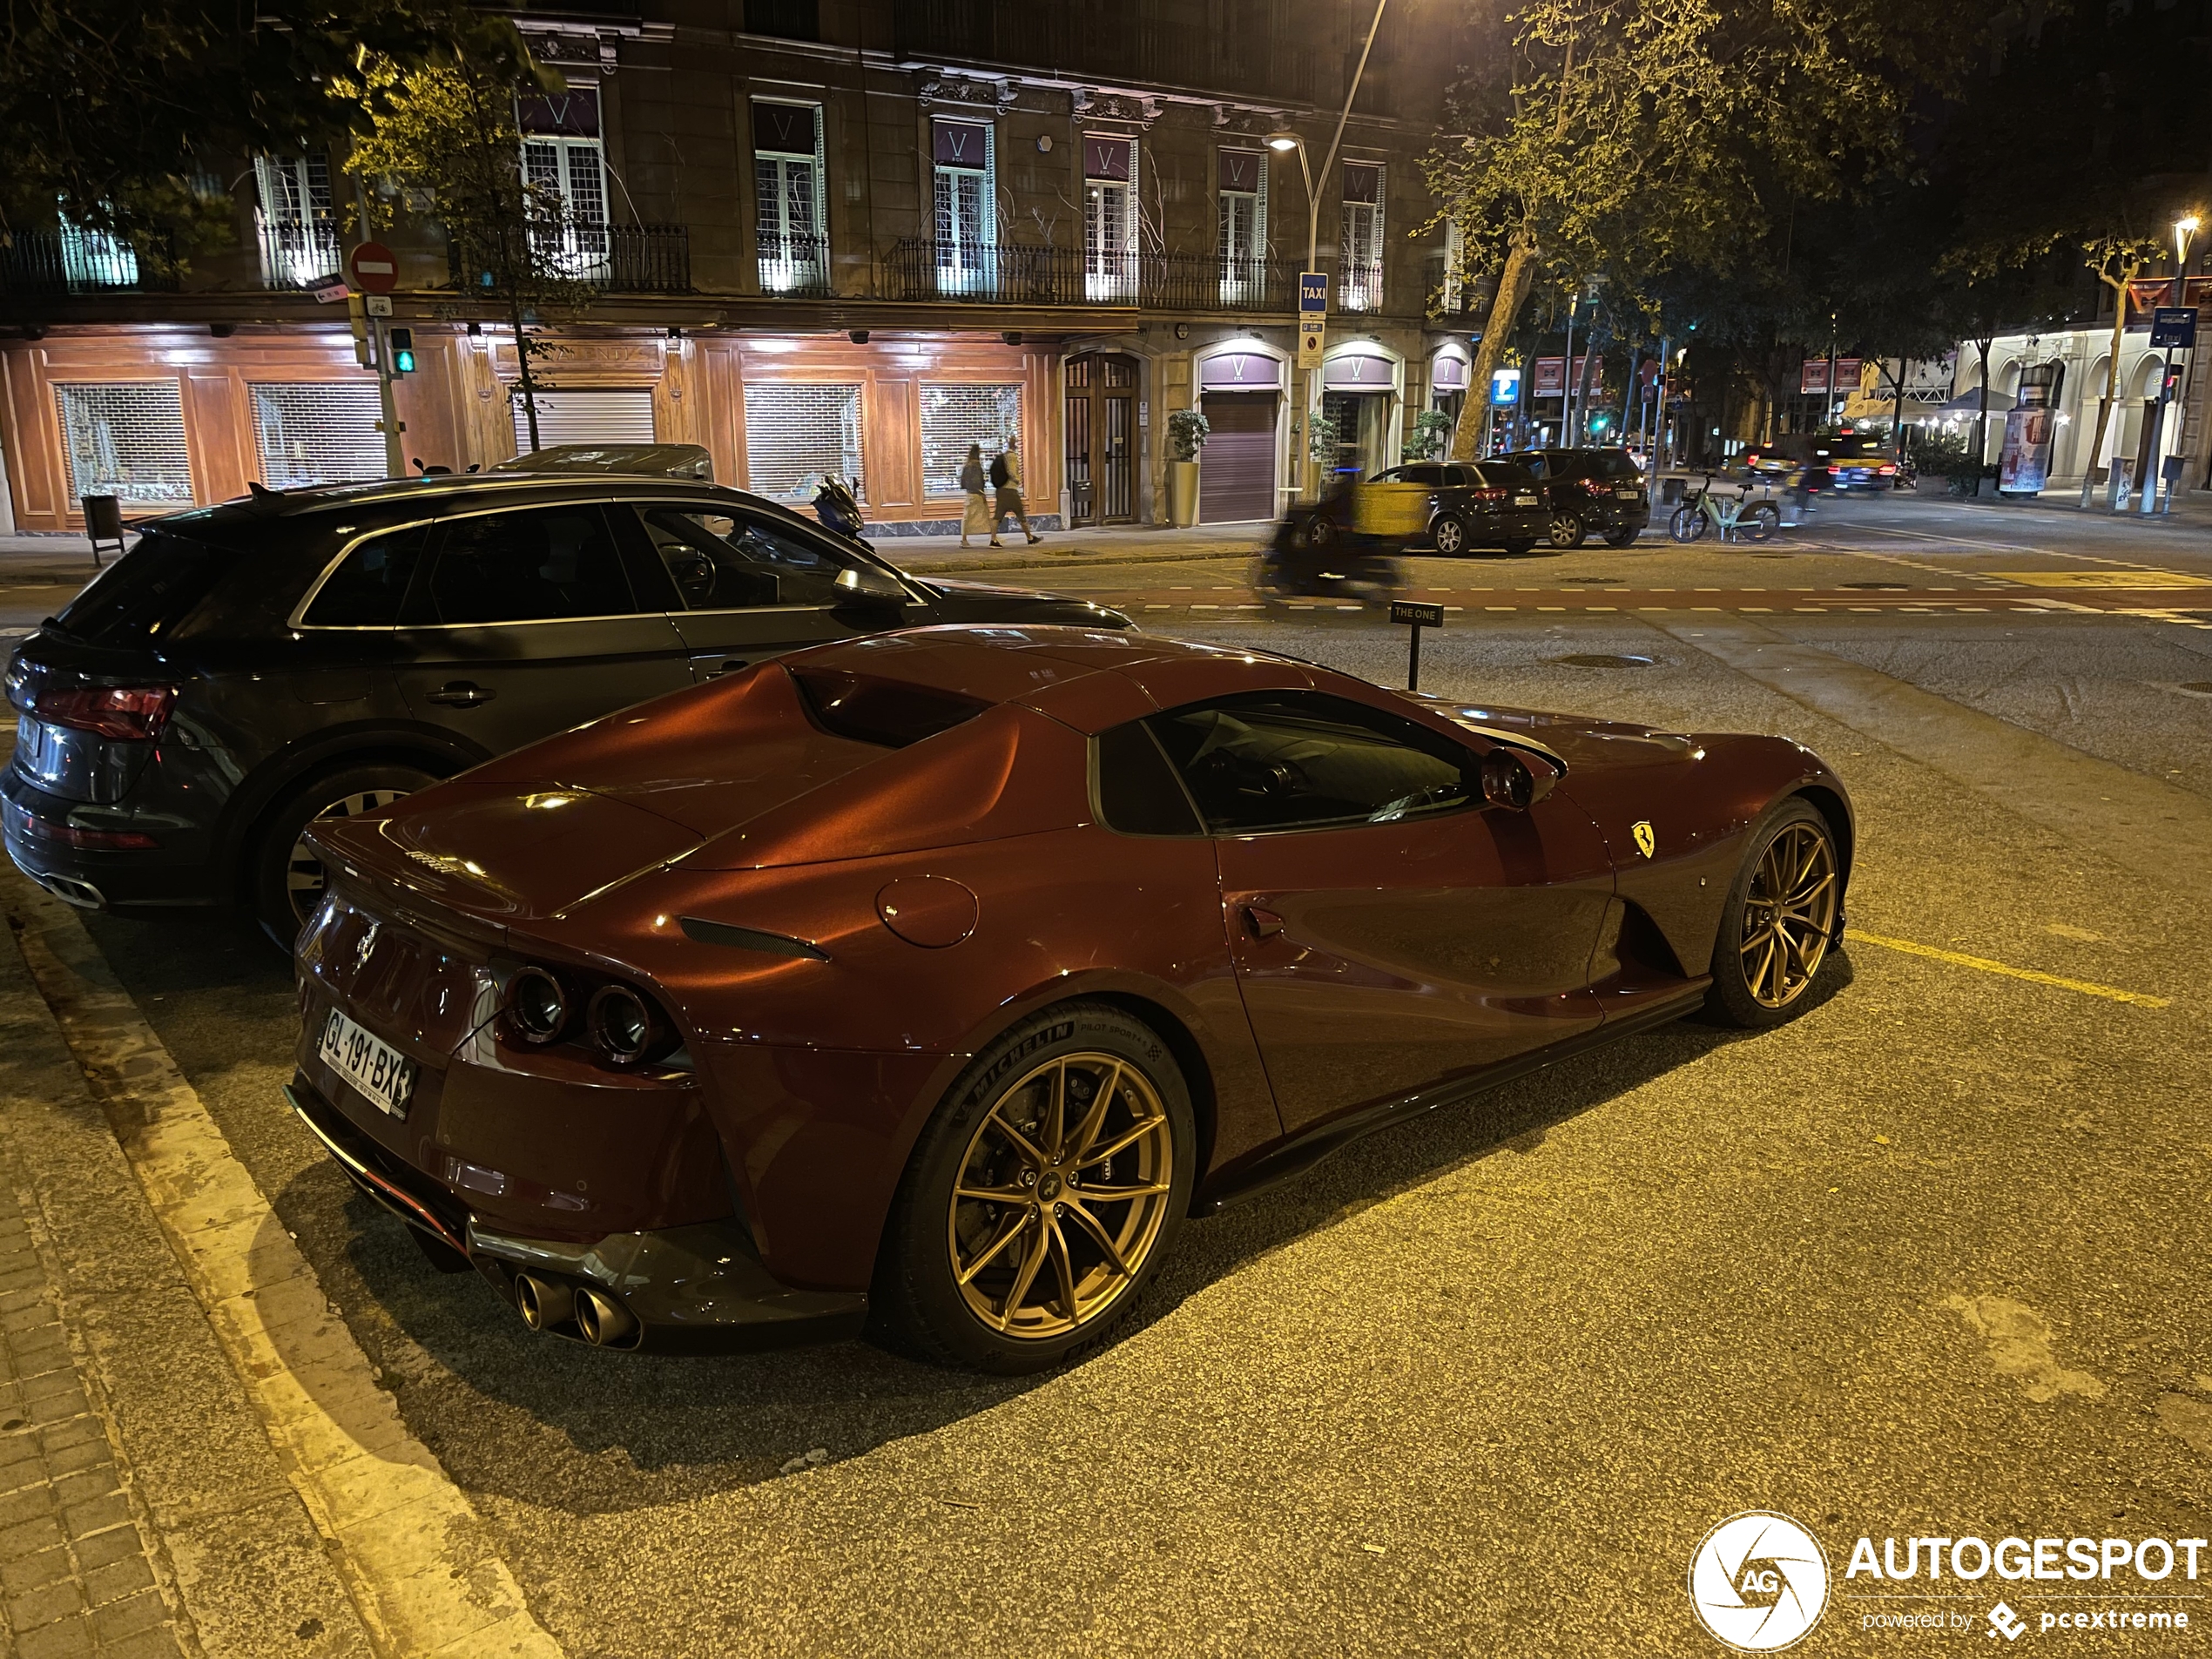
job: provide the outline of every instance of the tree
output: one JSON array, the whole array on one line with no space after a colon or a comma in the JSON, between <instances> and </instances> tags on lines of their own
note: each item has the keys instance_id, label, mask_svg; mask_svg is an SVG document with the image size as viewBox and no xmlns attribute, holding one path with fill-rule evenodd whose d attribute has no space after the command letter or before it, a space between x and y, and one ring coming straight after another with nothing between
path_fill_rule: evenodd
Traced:
<instances>
[{"instance_id":1,"label":"tree","mask_svg":"<svg viewBox=\"0 0 2212 1659\"><path fill-rule=\"evenodd\" d=\"M559 91L558 78L523 60L529 79L502 53L409 70L391 58L367 57L359 72L334 84L336 95L355 100L367 113L368 130L354 145L351 164L357 175L380 182L375 196L387 219L403 210L441 223L453 250L454 268L472 293L503 312L516 341L519 383L531 450L539 448L536 361L557 349L529 330L547 311L579 309L592 291L578 266L588 267L590 254L558 189L525 178L516 99L523 90Z\"/></svg>"},{"instance_id":2,"label":"tree","mask_svg":"<svg viewBox=\"0 0 2212 1659\"><path fill-rule=\"evenodd\" d=\"M264 0L246 7L206 0L18 0L9 6L0 40L0 138L10 161L0 173L0 237L64 220L133 243L156 269L230 237L229 181L244 157L341 146L356 126L357 113L327 94L364 47L399 62L422 62L466 40L481 54L521 55L512 26L480 22L464 10L397 0Z\"/></svg>"},{"instance_id":3,"label":"tree","mask_svg":"<svg viewBox=\"0 0 2212 1659\"><path fill-rule=\"evenodd\" d=\"M1471 457L1487 421L1489 376L1541 269L1576 282L1602 268L1648 293L1654 280L1687 266L1723 272L1754 258L1768 231L1770 203L1831 198L1848 184L1900 160L1907 103L1921 86L1942 84L1954 70L1959 31L1941 4L1902 10L1862 0L1797 10L1763 0L1528 0L1514 16L1513 51L1498 56L1504 75L1477 76L1456 91L1451 113L1465 136L1440 145L1428 159L1429 181L1476 260L1485 254L1503 266L1451 453Z\"/></svg>"}]
</instances>

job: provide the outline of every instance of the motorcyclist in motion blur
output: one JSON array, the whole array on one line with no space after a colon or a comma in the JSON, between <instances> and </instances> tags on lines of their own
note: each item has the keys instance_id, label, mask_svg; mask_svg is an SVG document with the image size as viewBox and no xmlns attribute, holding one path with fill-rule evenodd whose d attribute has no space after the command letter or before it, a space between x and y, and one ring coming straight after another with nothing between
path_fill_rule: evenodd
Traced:
<instances>
[{"instance_id":1,"label":"motorcyclist in motion blur","mask_svg":"<svg viewBox=\"0 0 2212 1659\"><path fill-rule=\"evenodd\" d=\"M1355 491L1359 481L1356 469L1330 474L1318 502L1293 505L1278 523L1260 558L1258 586L1271 597L1346 597L1367 604L1385 603L1403 583L1391 543L1362 534L1355 527Z\"/></svg>"}]
</instances>

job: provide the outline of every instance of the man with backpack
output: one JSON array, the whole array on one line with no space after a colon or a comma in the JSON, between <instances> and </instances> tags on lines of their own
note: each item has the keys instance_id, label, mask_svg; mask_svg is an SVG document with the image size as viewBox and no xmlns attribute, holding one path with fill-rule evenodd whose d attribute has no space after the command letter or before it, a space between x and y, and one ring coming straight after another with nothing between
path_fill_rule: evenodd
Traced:
<instances>
[{"instance_id":1,"label":"man with backpack","mask_svg":"<svg viewBox=\"0 0 2212 1659\"><path fill-rule=\"evenodd\" d=\"M988 471L989 482L996 492L990 543L991 546L1003 546L997 533L1008 515L1015 518L1030 545L1037 544L1042 538L1032 530L1027 517L1020 487L1019 458L1016 440L1009 439L1004 450L994 457Z\"/></svg>"}]
</instances>

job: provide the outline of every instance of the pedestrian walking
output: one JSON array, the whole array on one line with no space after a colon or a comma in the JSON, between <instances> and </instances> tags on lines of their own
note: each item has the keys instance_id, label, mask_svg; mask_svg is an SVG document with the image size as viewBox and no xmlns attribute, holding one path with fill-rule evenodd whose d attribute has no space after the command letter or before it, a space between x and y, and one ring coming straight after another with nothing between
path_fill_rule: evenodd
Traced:
<instances>
[{"instance_id":1,"label":"pedestrian walking","mask_svg":"<svg viewBox=\"0 0 2212 1659\"><path fill-rule=\"evenodd\" d=\"M974 533L995 533L995 527L985 492L987 480L979 445L972 444L959 475L959 481L965 496L960 544L963 549L970 546L968 537Z\"/></svg>"},{"instance_id":2,"label":"pedestrian walking","mask_svg":"<svg viewBox=\"0 0 2212 1659\"><path fill-rule=\"evenodd\" d=\"M989 481L997 494L992 517L990 546L1003 546L997 535L1005 519L1011 515L1017 522L1030 545L1037 544L1042 538L1030 529L1021 492L1018 449L1015 441L1009 439L1004 449L994 458L989 469Z\"/></svg>"}]
</instances>

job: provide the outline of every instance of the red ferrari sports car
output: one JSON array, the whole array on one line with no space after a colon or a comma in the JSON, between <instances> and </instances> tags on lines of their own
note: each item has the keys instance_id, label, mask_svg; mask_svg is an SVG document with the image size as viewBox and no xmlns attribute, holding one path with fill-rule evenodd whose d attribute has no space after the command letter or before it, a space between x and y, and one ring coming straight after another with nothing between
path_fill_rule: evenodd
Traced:
<instances>
[{"instance_id":1,"label":"red ferrari sports car","mask_svg":"<svg viewBox=\"0 0 2212 1659\"><path fill-rule=\"evenodd\" d=\"M1100 1339L1130 1305L1188 1218L1287 1178L1350 1139L1607 1040L1701 1009L1742 1027L1776 1024L1805 1007L1841 929L1853 823L1842 785L1811 752L1773 737L1691 735L1403 694L1268 653L1076 628L940 627L826 644L611 715L313 835L334 880L296 947L303 1026L293 1104L360 1185L409 1224L435 1260L482 1272L534 1327L617 1348L751 1348L867 1332L927 1359L1008 1372L1043 1367Z\"/></svg>"}]
</instances>

